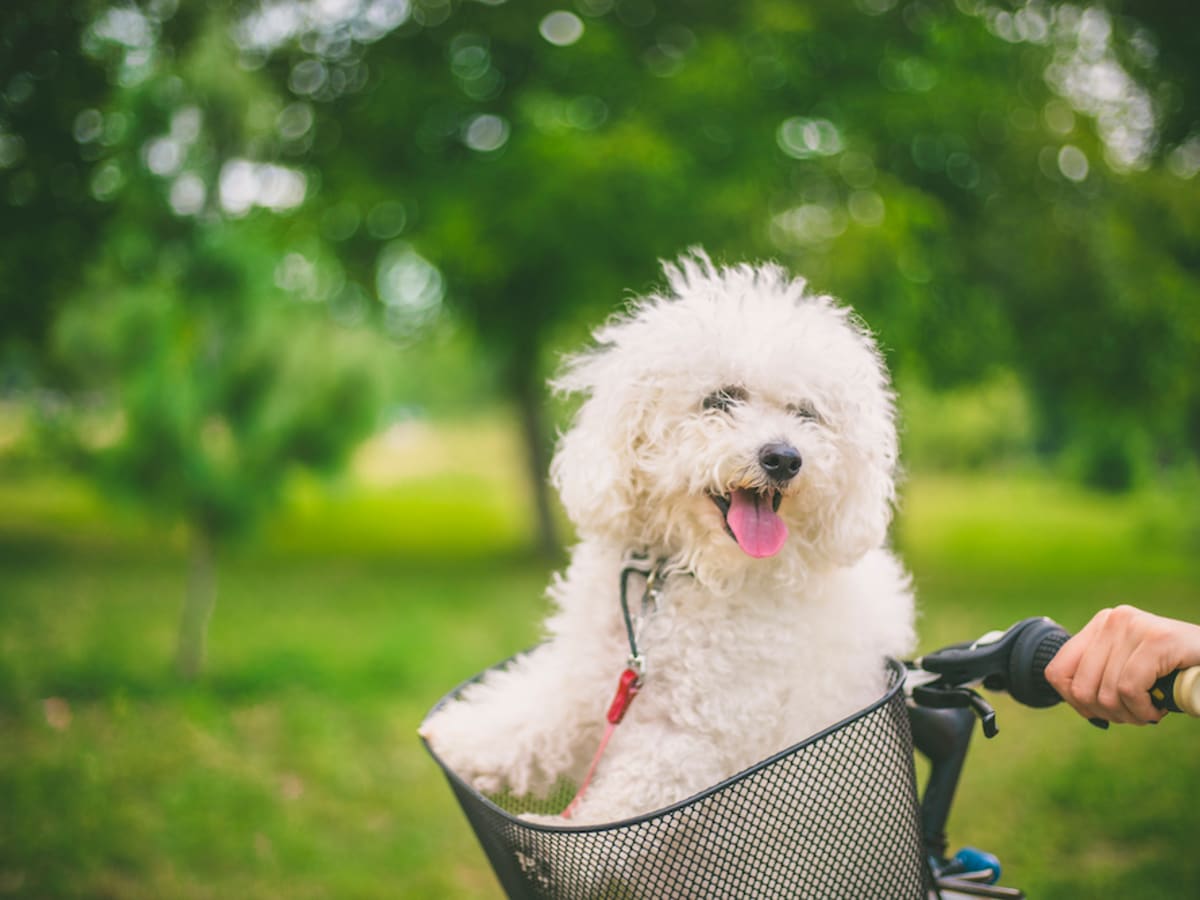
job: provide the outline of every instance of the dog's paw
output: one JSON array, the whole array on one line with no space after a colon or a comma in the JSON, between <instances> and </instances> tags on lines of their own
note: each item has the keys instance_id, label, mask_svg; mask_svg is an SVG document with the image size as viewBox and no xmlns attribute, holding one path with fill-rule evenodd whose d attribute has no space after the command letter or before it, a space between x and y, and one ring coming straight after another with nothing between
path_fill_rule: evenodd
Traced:
<instances>
[{"instance_id":1,"label":"dog's paw","mask_svg":"<svg viewBox=\"0 0 1200 900\"><path fill-rule=\"evenodd\" d=\"M470 778L470 785L478 792L485 795L495 795L501 793L507 787L505 778L498 774L494 773L478 773Z\"/></svg>"},{"instance_id":2,"label":"dog's paw","mask_svg":"<svg viewBox=\"0 0 1200 900\"><path fill-rule=\"evenodd\" d=\"M443 764L446 768L481 794L494 795L513 789L513 783L504 769L504 763L500 760L488 758L484 755L448 745L439 746L431 744Z\"/></svg>"},{"instance_id":3,"label":"dog's paw","mask_svg":"<svg viewBox=\"0 0 1200 900\"><path fill-rule=\"evenodd\" d=\"M534 781L532 761L522 759L516 752L512 741L494 727L492 722L469 704L452 703L435 713L420 726L419 732L445 767L480 793L495 794L505 791L528 791Z\"/></svg>"}]
</instances>

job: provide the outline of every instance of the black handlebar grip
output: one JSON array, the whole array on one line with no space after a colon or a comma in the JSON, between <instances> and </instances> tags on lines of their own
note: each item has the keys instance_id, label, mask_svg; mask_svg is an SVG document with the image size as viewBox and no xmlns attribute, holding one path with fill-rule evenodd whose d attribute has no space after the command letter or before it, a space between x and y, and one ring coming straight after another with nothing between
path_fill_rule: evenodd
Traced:
<instances>
[{"instance_id":1,"label":"black handlebar grip","mask_svg":"<svg viewBox=\"0 0 1200 900\"><path fill-rule=\"evenodd\" d=\"M1008 690L1012 697L1022 704L1032 707L1048 707L1060 702L1061 698L1045 678L1045 668L1071 636L1056 623L1048 619L1032 620L1018 636L1009 659Z\"/></svg>"},{"instance_id":2,"label":"black handlebar grip","mask_svg":"<svg viewBox=\"0 0 1200 900\"><path fill-rule=\"evenodd\" d=\"M1185 713L1193 717L1200 717L1200 666L1194 666L1172 672L1158 679L1151 691L1152 702L1155 707L1173 712Z\"/></svg>"},{"instance_id":3,"label":"black handlebar grip","mask_svg":"<svg viewBox=\"0 0 1200 900\"><path fill-rule=\"evenodd\" d=\"M1031 620L1017 636L1008 662L1008 692L1019 702L1030 707L1048 707L1060 702L1061 698L1045 678L1045 668L1071 636L1050 619ZM1157 679L1150 693L1154 706L1173 712L1183 712L1195 717L1200 717L1200 667L1174 671Z\"/></svg>"}]
</instances>

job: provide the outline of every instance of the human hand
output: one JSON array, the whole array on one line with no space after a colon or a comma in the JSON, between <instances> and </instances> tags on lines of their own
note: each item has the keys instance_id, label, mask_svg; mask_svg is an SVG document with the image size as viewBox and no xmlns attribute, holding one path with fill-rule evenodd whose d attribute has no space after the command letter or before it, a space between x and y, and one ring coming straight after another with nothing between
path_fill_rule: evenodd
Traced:
<instances>
[{"instance_id":1,"label":"human hand","mask_svg":"<svg viewBox=\"0 0 1200 900\"><path fill-rule=\"evenodd\" d=\"M1200 625L1163 617L1126 605L1099 611L1086 626L1063 646L1045 669L1046 678L1064 700L1085 718L1098 718L1113 722L1137 724L1155 723L1166 713L1151 704L1149 692L1156 679L1179 668L1200 664Z\"/></svg>"}]
</instances>

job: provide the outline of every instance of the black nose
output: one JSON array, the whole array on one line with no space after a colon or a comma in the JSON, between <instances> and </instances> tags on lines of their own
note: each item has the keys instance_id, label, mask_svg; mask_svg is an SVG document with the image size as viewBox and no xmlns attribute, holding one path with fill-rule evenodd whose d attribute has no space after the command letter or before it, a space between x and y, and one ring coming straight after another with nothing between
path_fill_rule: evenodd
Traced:
<instances>
[{"instance_id":1,"label":"black nose","mask_svg":"<svg viewBox=\"0 0 1200 900\"><path fill-rule=\"evenodd\" d=\"M784 483L792 479L800 470L802 462L799 452L789 444L783 443L772 443L764 446L760 449L758 457L760 465L770 478L779 483Z\"/></svg>"}]
</instances>

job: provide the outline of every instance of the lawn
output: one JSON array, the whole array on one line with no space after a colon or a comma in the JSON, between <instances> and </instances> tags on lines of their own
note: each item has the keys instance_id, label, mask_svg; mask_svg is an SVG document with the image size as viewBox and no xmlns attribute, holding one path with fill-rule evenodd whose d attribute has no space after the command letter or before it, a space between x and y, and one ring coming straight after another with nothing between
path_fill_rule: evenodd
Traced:
<instances>
[{"instance_id":1,"label":"lawn","mask_svg":"<svg viewBox=\"0 0 1200 900\"><path fill-rule=\"evenodd\" d=\"M288 509L248 544L223 554L207 676L192 686L176 680L169 667L183 578L182 536L147 526L61 474L0 472L0 896L489 898L500 895L452 797L414 737L424 710L460 679L536 639L547 566L522 555L531 530L512 442L503 427L468 427L473 440L491 441L492 469L465 477L454 428L399 433L363 452L352 476L332 488L297 483ZM1196 617L1200 599L1195 504L1158 492L1113 499L1091 495L1035 475L960 477L913 476L896 537L919 585L923 650L1041 613L1076 628L1099 606L1129 600L1169 614ZM1039 897L1179 897L1200 892L1200 860L1190 849L1200 807L1200 724L1175 716L1153 729L1095 730L1066 710L1027 711L1000 700L1000 736L975 741L951 827L953 842L980 845L1002 856L1008 881Z\"/></svg>"}]
</instances>

